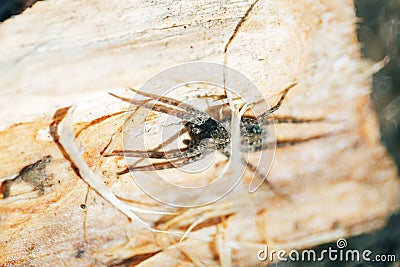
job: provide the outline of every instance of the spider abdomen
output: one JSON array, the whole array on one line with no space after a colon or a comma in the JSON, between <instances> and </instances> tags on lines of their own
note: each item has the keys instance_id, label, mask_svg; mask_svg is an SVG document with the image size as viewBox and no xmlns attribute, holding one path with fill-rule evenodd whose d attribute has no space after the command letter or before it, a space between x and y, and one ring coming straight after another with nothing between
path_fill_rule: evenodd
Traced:
<instances>
[{"instance_id":1,"label":"spider abdomen","mask_svg":"<svg viewBox=\"0 0 400 267\"><path fill-rule=\"evenodd\" d=\"M241 117L240 129L241 147L241 151L245 152L249 152L258 151L262 149L263 145L263 141L266 139L267 133L266 129L263 126L258 120L257 118L253 117ZM230 129L231 120L228 118L220 122L226 127L224 128Z\"/></svg>"}]
</instances>

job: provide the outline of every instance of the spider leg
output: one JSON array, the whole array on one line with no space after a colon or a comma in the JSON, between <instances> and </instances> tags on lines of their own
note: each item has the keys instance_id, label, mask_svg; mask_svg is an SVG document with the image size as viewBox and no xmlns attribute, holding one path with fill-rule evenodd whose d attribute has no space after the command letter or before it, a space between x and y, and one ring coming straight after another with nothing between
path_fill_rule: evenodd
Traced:
<instances>
[{"instance_id":1,"label":"spider leg","mask_svg":"<svg viewBox=\"0 0 400 267\"><path fill-rule=\"evenodd\" d=\"M260 145L258 150L263 150L276 148L280 148L297 145L303 143L313 140L314 140L327 137L333 135L333 133L324 133L326 134L321 134L313 136L288 140L277 140L275 144L268 142L270 143L263 142L262 146ZM269 117L264 123L267 125L274 122L279 123L290 123L294 124L301 123L306 123L319 122L324 121L324 118L312 118L306 119L293 117L289 116L284 116L286 117L275 118ZM246 145L245 139L244 142L242 140L242 145Z\"/></svg>"},{"instance_id":2,"label":"spider leg","mask_svg":"<svg viewBox=\"0 0 400 267\"><path fill-rule=\"evenodd\" d=\"M229 100L226 95L221 95L207 94L209 95L199 96L199 98L210 98L214 101L210 103L209 102L209 106L215 106L219 105L228 104L229 102ZM232 101L237 101L242 99L239 97L232 97Z\"/></svg>"},{"instance_id":3,"label":"spider leg","mask_svg":"<svg viewBox=\"0 0 400 267\"><path fill-rule=\"evenodd\" d=\"M276 143L263 143L261 147L260 145L261 150L264 150L278 148L282 148L290 146L292 146L308 142L309 141L315 140L331 136L334 134L332 133L328 133L326 134L322 134L314 136L303 138L288 140L277 140Z\"/></svg>"},{"instance_id":4,"label":"spider leg","mask_svg":"<svg viewBox=\"0 0 400 267\"><path fill-rule=\"evenodd\" d=\"M112 154L105 155L106 157L113 156L139 157L142 158L165 159L178 159L190 157L197 155L199 152L194 149L191 149L187 147L186 147L182 149L175 149L167 151L160 151L152 150L154 151L136 150L116 150L111 153Z\"/></svg>"},{"instance_id":5,"label":"spider leg","mask_svg":"<svg viewBox=\"0 0 400 267\"><path fill-rule=\"evenodd\" d=\"M263 119L265 119L264 122L266 125L269 125L273 123L279 123L277 124L284 123L289 123L294 124L307 123L320 122L324 121L324 118L318 117L320 118L299 118L291 116L287 116L277 117L273 116L275 117L267 117Z\"/></svg>"},{"instance_id":6,"label":"spider leg","mask_svg":"<svg viewBox=\"0 0 400 267\"><path fill-rule=\"evenodd\" d=\"M129 166L125 169L117 173L119 175L127 173L131 171L148 171L161 170L175 168L181 167L197 161L202 158L207 154L203 153L198 152L200 153L196 155L188 158L181 158L176 160L172 160L167 162L163 162L146 165L140 166Z\"/></svg>"},{"instance_id":7,"label":"spider leg","mask_svg":"<svg viewBox=\"0 0 400 267\"><path fill-rule=\"evenodd\" d=\"M290 201L291 201L291 197L284 193L283 193L272 184L261 174L259 172L256 167L252 164L248 162L242 157L241 156L240 163L250 168L249 169L256 175L257 175L260 180L264 180L270 189L279 196ZM230 151L223 154L229 158L231 155ZM273 148L274 146L274 144L270 144L272 145L268 148ZM263 149L266 149L264 146Z\"/></svg>"},{"instance_id":8,"label":"spider leg","mask_svg":"<svg viewBox=\"0 0 400 267\"><path fill-rule=\"evenodd\" d=\"M187 129L185 128L178 133L177 133L169 138L164 142L163 143L158 145L153 151L157 151L161 149L164 145L168 145L169 144L173 141L177 139L181 133L187 131ZM141 158L132 165L131 166L131 167L135 167L138 164L142 162L145 158ZM116 174L124 174L128 172L129 170L125 172L119 172Z\"/></svg>"},{"instance_id":9,"label":"spider leg","mask_svg":"<svg viewBox=\"0 0 400 267\"><path fill-rule=\"evenodd\" d=\"M115 150L110 153L111 154L104 155L105 157L118 156L135 157L146 158L163 159L172 158L176 158L178 154L181 151L178 149L173 149L175 150L165 151L161 151L153 150L155 151L137 150Z\"/></svg>"},{"instance_id":10,"label":"spider leg","mask_svg":"<svg viewBox=\"0 0 400 267\"><path fill-rule=\"evenodd\" d=\"M284 116L286 117L274 117L274 121L277 123L293 123L291 124L305 123L320 122L324 120L324 118L299 118L288 116Z\"/></svg>"},{"instance_id":11,"label":"spider leg","mask_svg":"<svg viewBox=\"0 0 400 267\"><path fill-rule=\"evenodd\" d=\"M173 141L177 139L179 136L188 131L187 127L182 129L182 130L170 137L165 141L161 144L156 147L152 150L114 150L110 153L102 155L105 157L119 156L134 157L146 158L163 159L173 159L177 158L186 157L192 154L188 154L188 148L186 147L178 149L174 149L167 151L159 151L162 147L169 144ZM184 141L189 139L185 139Z\"/></svg>"},{"instance_id":12,"label":"spider leg","mask_svg":"<svg viewBox=\"0 0 400 267\"><path fill-rule=\"evenodd\" d=\"M209 117L207 113L204 112L197 109L191 105L187 104L183 102L169 97L161 96L154 94L146 92L144 92L131 88L127 88L130 90L140 95L148 97L152 99L153 100L159 101L173 106L184 110L197 116L201 116L205 118Z\"/></svg>"},{"instance_id":13,"label":"spider leg","mask_svg":"<svg viewBox=\"0 0 400 267\"><path fill-rule=\"evenodd\" d=\"M189 113L185 111L178 110L168 107L164 105L158 104L148 103L152 100L140 100L123 97L109 92L109 94L125 102L138 106L151 110L170 115L172 115L183 120L188 121L193 121L198 120L198 117Z\"/></svg>"},{"instance_id":14,"label":"spider leg","mask_svg":"<svg viewBox=\"0 0 400 267\"><path fill-rule=\"evenodd\" d=\"M276 145L277 148L287 147L288 146L292 146L310 141L319 139L331 136L338 133L327 133L325 134L321 134L304 138L295 139L291 140L280 140L282 141L277 140Z\"/></svg>"},{"instance_id":15,"label":"spider leg","mask_svg":"<svg viewBox=\"0 0 400 267\"><path fill-rule=\"evenodd\" d=\"M256 167L252 164L246 161L242 158L241 162L247 167L256 175L257 175L260 180L264 180L270 189L277 195L287 200L291 201L291 200L290 196L282 192L278 189L263 176L265 175L260 174Z\"/></svg>"},{"instance_id":16,"label":"spider leg","mask_svg":"<svg viewBox=\"0 0 400 267\"><path fill-rule=\"evenodd\" d=\"M265 118L269 115L273 113L277 110L279 109L289 90L297 84L296 82L295 82L291 84L282 91L282 93L281 97L275 106L274 106L259 116L259 117L264 118Z\"/></svg>"}]
</instances>

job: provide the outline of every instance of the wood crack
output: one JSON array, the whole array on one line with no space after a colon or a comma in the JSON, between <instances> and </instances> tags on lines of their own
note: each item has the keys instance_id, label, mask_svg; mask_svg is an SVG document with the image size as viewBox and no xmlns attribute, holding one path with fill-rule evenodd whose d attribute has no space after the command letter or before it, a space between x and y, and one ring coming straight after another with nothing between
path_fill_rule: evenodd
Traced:
<instances>
[{"instance_id":1,"label":"wood crack","mask_svg":"<svg viewBox=\"0 0 400 267\"><path fill-rule=\"evenodd\" d=\"M45 188L51 186L52 184L48 179L48 175L46 171L46 166L51 162L51 157L52 156L48 155L32 164L30 164L21 169L19 173L15 178L7 180L1 183L0 188L0 194L2 194L4 199L10 196L10 190L13 183L21 181L24 181L32 185L35 188L33 189L38 191L39 195L43 195Z\"/></svg>"},{"instance_id":2,"label":"wood crack","mask_svg":"<svg viewBox=\"0 0 400 267\"><path fill-rule=\"evenodd\" d=\"M236 26L233 33L228 41L225 46L224 50L225 56L227 52L229 46L237 35L239 31L243 25L247 20L248 19L251 12L259 0L257 0L253 2L247 10L244 15Z\"/></svg>"}]
</instances>

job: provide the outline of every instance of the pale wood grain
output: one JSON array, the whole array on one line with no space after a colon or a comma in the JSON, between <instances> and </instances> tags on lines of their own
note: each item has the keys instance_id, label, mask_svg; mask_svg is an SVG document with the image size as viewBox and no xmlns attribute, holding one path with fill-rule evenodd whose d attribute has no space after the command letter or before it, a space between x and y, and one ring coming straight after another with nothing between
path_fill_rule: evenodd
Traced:
<instances>
[{"instance_id":1,"label":"pale wood grain","mask_svg":"<svg viewBox=\"0 0 400 267\"><path fill-rule=\"evenodd\" d=\"M355 33L355 15L352 1L259 1L227 50L227 64L245 74L256 84L272 104L277 100L277 95L285 84L295 81L299 84L291 91L276 115L303 118L323 118L323 122L278 126L277 139L295 139L329 133L333 135L294 146L277 149L269 180L282 192L290 196L290 201L280 198L265 185L253 195L237 189L228 199L198 209L180 210L176 217L142 216L149 223L158 221L159 228L184 230L202 214L209 218L182 243L177 237L145 231L140 224L129 222L125 216L91 190L84 210L87 186L75 173L48 133L48 127L57 108L77 103L76 132L93 119L122 110L125 106L107 93L115 88L136 86L163 69L178 63L199 60L223 63L225 46L239 21L253 1L185 1L174 3L167 1L39 1L31 8L0 25L0 118L2 130L0 141L0 182L16 178L23 168L40 160L41 172L26 171L10 184L10 195L0 199L0 264L7 266L107 266L139 263L143 266L202 266L217 266L230 261L235 265L252 266L258 262L256 253L266 245L273 249L303 248L378 229L384 225L388 216L399 208L400 187L395 166L380 142L379 129L370 99L371 65L361 59ZM117 161L101 159L100 152L123 122L124 116L120 114L85 129L76 140L84 147L84 157L89 166L101 173L106 184L120 196L131 200L139 206L162 209L162 205L150 198L135 185L129 175L116 176Z\"/></svg>"}]
</instances>

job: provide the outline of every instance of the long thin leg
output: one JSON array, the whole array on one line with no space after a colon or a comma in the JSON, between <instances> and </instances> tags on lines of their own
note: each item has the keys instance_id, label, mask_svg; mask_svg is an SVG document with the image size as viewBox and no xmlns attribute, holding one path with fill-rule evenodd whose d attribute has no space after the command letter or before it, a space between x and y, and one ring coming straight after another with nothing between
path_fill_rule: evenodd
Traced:
<instances>
[{"instance_id":1,"label":"long thin leg","mask_svg":"<svg viewBox=\"0 0 400 267\"><path fill-rule=\"evenodd\" d=\"M310 141L319 139L332 136L333 135L338 133L325 133L327 134L322 134L308 137L304 138L295 139L291 140L285 140L279 141L279 139L276 143L276 147L279 148L290 146L292 146Z\"/></svg>"},{"instance_id":2,"label":"long thin leg","mask_svg":"<svg viewBox=\"0 0 400 267\"><path fill-rule=\"evenodd\" d=\"M320 122L324 121L324 118L298 118L290 116L278 117L273 116L275 117L273 118L268 118L266 119L266 123L269 124L273 122L276 123L287 123L298 124L305 123Z\"/></svg>"},{"instance_id":3,"label":"long thin leg","mask_svg":"<svg viewBox=\"0 0 400 267\"><path fill-rule=\"evenodd\" d=\"M159 151L162 147L169 144L173 141L177 139L179 136L188 131L187 127L182 129L182 130L172 136L152 150L113 150L111 153L102 155L105 157L119 156L134 157L146 158L165 159L173 159L181 157L185 157L192 155L188 153L188 148L186 147L178 149L175 149L167 151Z\"/></svg>"},{"instance_id":4,"label":"long thin leg","mask_svg":"<svg viewBox=\"0 0 400 267\"><path fill-rule=\"evenodd\" d=\"M177 153L182 152L178 149L173 149L175 150L165 151L167 152L161 151L155 151L135 150L116 150L112 151L112 153L105 155L104 154L105 157L118 156L135 157L144 158L165 159L171 158L169 159L176 158L179 154Z\"/></svg>"},{"instance_id":5,"label":"long thin leg","mask_svg":"<svg viewBox=\"0 0 400 267\"><path fill-rule=\"evenodd\" d=\"M205 153L201 153L197 155L189 158L185 158L172 161L157 163L141 166L129 166L125 169L117 173L119 175L127 173L131 171L148 171L161 170L175 168L181 167L187 165L196 161L202 158L206 155Z\"/></svg>"},{"instance_id":6,"label":"long thin leg","mask_svg":"<svg viewBox=\"0 0 400 267\"><path fill-rule=\"evenodd\" d=\"M272 184L261 174L259 172L256 167L252 164L246 161L242 158L242 162L247 168L248 166L250 170L262 180L264 180L270 189L276 194L281 197L290 201L291 201L291 197L284 193L283 193Z\"/></svg>"},{"instance_id":7,"label":"long thin leg","mask_svg":"<svg viewBox=\"0 0 400 267\"><path fill-rule=\"evenodd\" d=\"M190 148L186 147L187 148L179 149L175 149L167 151L160 151L130 150L116 150L111 153L112 154L104 155L107 157L112 156L116 156L137 157L142 158L165 159L180 159L194 156L200 153L198 149L194 148Z\"/></svg>"},{"instance_id":8,"label":"long thin leg","mask_svg":"<svg viewBox=\"0 0 400 267\"><path fill-rule=\"evenodd\" d=\"M282 91L282 95L280 99L279 100L276 105L271 108L264 113L258 117L265 118L269 115L273 113L277 110L279 109L285 98L289 90L297 84L298 83L292 83L286 88Z\"/></svg>"},{"instance_id":9,"label":"long thin leg","mask_svg":"<svg viewBox=\"0 0 400 267\"><path fill-rule=\"evenodd\" d=\"M109 94L125 102L138 106L151 110L159 112L170 115L172 115L185 121L195 121L199 119L198 117L187 112L173 109L163 105L159 104L148 103L152 100L138 100L119 96L109 92Z\"/></svg>"},{"instance_id":10,"label":"long thin leg","mask_svg":"<svg viewBox=\"0 0 400 267\"><path fill-rule=\"evenodd\" d=\"M171 98L150 93L146 92L144 92L131 88L127 88L130 90L136 93L150 98L173 106L184 110L197 116L204 116L202 117L209 118L208 114L204 112L199 110L192 106L181 101Z\"/></svg>"},{"instance_id":11,"label":"long thin leg","mask_svg":"<svg viewBox=\"0 0 400 267\"><path fill-rule=\"evenodd\" d=\"M157 151L161 149L164 145L168 145L169 144L173 141L177 139L178 137L182 132L182 131L174 135L169 138L164 142L163 143L158 145L153 151ZM146 158L141 158L132 165L131 166L132 168L136 166L140 163ZM122 171L117 173L118 174L124 174L130 171L129 170L128 168ZM185 129L183 130L187 131L187 129Z\"/></svg>"},{"instance_id":12,"label":"long thin leg","mask_svg":"<svg viewBox=\"0 0 400 267\"><path fill-rule=\"evenodd\" d=\"M327 137L331 136L335 133L329 133L325 134L322 134L314 136L307 137L305 138L301 138L290 140L277 140L276 143L263 143L262 146L262 150L277 148L281 148L291 146L293 146L311 141Z\"/></svg>"}]
</instances>

